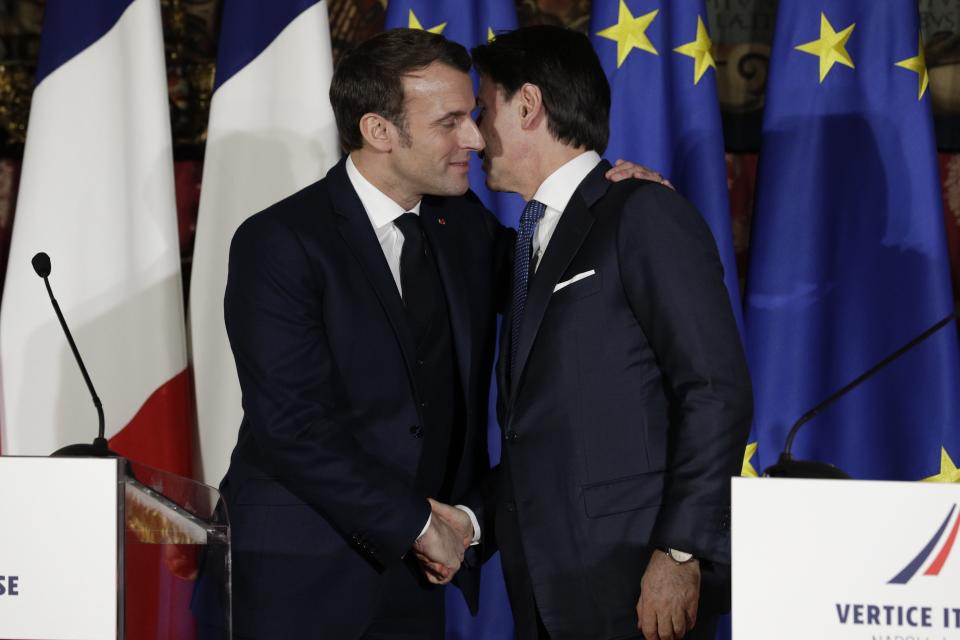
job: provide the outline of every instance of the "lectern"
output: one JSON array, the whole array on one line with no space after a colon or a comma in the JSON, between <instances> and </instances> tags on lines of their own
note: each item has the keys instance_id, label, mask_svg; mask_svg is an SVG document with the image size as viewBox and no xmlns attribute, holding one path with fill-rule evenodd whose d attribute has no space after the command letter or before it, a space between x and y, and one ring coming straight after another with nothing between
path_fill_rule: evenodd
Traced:
<instances>
[{"instance_id":1,"label":"lectern","mask_svg":"<svg viewBox=\"0 0 960 640\"><path fill-rule=\"evenodd\" d=\"M0 637L28 640L230 640L230 529L224 513L214 514L220 495L211 487L125 459L20 457L0 456Z\"/></svg>"},{"instance_id":2,"label":"lectern","mask_svg":"<svg viewBox=\"0 0 960 640\"><path fill-rule=\"evenodd\" d=\"M909 482L759 478L733 478L732 493L733 636L735 640L806 640L813 638L879 640L957 640L960 633L960 484Z\"/></svg>"}]
</instances>

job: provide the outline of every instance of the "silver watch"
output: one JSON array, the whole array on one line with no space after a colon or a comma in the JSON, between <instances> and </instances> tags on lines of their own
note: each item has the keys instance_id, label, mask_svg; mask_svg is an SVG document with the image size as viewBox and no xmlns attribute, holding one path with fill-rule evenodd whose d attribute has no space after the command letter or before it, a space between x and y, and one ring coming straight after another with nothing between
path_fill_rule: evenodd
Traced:
<instances>
[{"instance_id":1,"label":"silver watch","mask_svg":"<svg viewBox=\"0 0 960 640\"><path fill-rule=\"evenodd\" d=\"M677 550L672 548L668 548L663 550L665 554L669 556L677 565L685 564L692 561L694 558L693 554L688 552Z\"/></svg>"}]
</instances>

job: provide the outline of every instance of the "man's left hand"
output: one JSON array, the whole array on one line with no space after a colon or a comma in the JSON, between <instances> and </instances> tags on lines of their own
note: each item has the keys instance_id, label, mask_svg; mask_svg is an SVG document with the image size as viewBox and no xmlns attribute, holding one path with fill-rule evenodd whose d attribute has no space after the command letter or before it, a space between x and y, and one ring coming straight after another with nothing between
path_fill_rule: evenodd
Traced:
<instances>
[{"instance_id":1,"label":"man's left hand","mask_svg":"<svg viewBox=\"0 0 960 640\"><path fill-rule=\"evenodd\" d=\"M677 564L664 552L657 550L653 554L641 581L641 595L636 607L638 618L638 626L647 640L678 640L693 628L696 621L700 584L700 570L699 563L696 559L683 564Z\"/></svg>"},{"instance_id":2,"label":"man's left hand","mask_svg":"<svg viewBox=\"0 0 960 640\"><path fill-rule=\"evenodd\" d=\"M653 170L629 161L618 159L613 167L606 172L605 177L612 182L618 182L625 179L632 178L642 179L656 182L675 190L673 184L659 173Z\"/></svg>"}]
</instances>

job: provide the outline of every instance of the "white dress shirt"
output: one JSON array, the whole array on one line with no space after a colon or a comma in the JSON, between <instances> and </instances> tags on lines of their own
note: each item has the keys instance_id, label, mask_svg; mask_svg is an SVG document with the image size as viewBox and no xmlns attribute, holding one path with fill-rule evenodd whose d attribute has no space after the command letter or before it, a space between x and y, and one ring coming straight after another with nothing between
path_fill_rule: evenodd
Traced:
<instances>
[{"instance_id":1,"label":"white dress shirt","mask_svg":"<svg viewBox=\"0 0 960 640\"><path fill-rule=\"evenodd\" d=\"M363 176L349 156L346 162L346 173L366 212L379 242L398 289L402 295L402 289L400 273L400 260L404 237L394 221L405 213L413 213L419 216L422 201L418 201L410 210L406 210L378 189Z\"/></svg>"},{"instance_id":2,"label":"white dress shirt","mask_svg":"<svg viewBox=\"0 0 960 640\"><path fill-rule=\"evenodd\" d=\"M564 164L547 177L537 190L533 198L546 206L546 210L538 225L532 241L534 261L534 270L536 270L554 232L564 209L583 180L601 161L601 156L594 151L586 151Z\"/></svg>"},{"instance_id":3,"label":"white dress shirt","mask_svg":"<svg viewBox=\"0 0 960 640\"><path fill-rule=\"evenodd\" d=\"M400 273L400 260L404 237L394 221L405 213L413 213L419 216L422 200L417 202L410 210L406 210L368 181L360 172L352 161L352 157L348 157L345 164L348 178L359 198L374 230L399 292L402 297L402 289ZM481 531L477 518L471 509L463 505L455 506L467 513L473 526L474 534L472 545L478 544L481 538ZM432 520L431 514L417 539L425 534Z\"/></svg>"}]
</instances>

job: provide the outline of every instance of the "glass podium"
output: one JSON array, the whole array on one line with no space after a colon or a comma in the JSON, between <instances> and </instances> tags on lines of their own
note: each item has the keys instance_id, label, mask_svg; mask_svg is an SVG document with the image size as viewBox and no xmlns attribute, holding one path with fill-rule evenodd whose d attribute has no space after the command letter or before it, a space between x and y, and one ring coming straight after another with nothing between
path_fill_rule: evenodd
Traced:
<instances>
[{"instance_id":1,"label":"glass podium","mask_svg":"<svg viewBox=\"0 0 960 640\"><path fill-rule=\"evenodd\" d=\"M231 640L230 548L229 528L224 510L216 512L220 495L212 487L126 459L122 468L123 506L123 621L124 637L130 640Z\"/></svg>"},{"instance_id":2,"label":"glass podium","mask_svg":"<svg viewBox=\"0 0 960 640\"><path fill-rule=\"evenodd\" d=\"M122 458L59 458L0 456L0 637L33 640L127 639L132 640L231 640L231 590L230 529L224 509L218 510L220 494L212 487Z\"/></svg>"}]
</instances>

